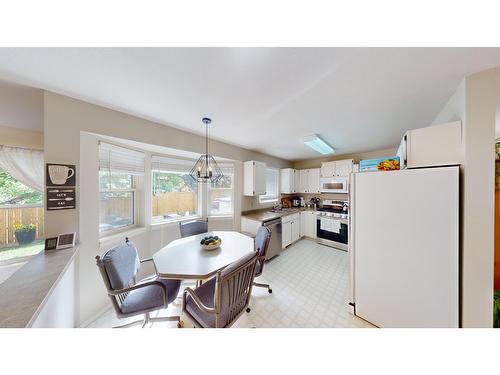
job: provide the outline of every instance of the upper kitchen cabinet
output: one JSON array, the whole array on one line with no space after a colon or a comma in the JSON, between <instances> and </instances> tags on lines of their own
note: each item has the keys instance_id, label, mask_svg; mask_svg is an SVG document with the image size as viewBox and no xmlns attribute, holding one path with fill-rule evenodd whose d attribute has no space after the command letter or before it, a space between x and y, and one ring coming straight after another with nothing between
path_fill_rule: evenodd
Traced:
<instances>
[{"instance_id":1,"label":"upper kitchen cabinet","mask_svg":"<svg viewBox=\"0 0 500 375\"><path fill-rule=\"evenodd\" d=\"M320 168L316 168L314 169L309 169L308 172L308 193L312 193L317 194L315 193L320 193Z\"/></svg>"},{"instance_id":2,"label":"upper kitchen cabinet","mask_svg":"<svg viewBox=\"0 0 500 375\"><path fill-rule=\"evenodd\" d=\"M343 160L340 160L327 162L323 162L321 166L321 177L347 176L354 171L353 170L354 160L352 159L347 159Z\"/></svg>"},{"instance_id":3,"label":"upper kitchen cabinet","mask_svg":"<svg viewBox=\"0 0 500 375\"><path fill-rule=\"evenodd\" d=\"M461 121L454 122L431 126L419 129L409 130L404 136L397 153L400 158L401 168L413 168L454 165L460 165L463 161L463 138Z\"/></svg>"},{"instance_id":4,"label":"upper kitchen cabinet","mask_svg":"<svg viewBox=\"0 0 500 375\"><path fill-rule=\"evenodd\" d=\"M256 161L245 161L244 164L244 185L243 194L246 196L251 196L266 195L266 164L262 162Z\"/></svg>"},{"instance_id":5,"label":"upper kitchen cabinet","mask_svg":"<svg viewBox=\"0 0 500 375\"><path fill-rule=\"evenodd\" d=\"M308 187L308 170L306 169L302 170L298 170L297 172L299 175L299 187L298 192L303 193L307 193Z\"/></svg>"},{"instance_id":6,"label":"upper kitchen cabinet","mask_svg":"<svg viewBox=\"0 0 500 375\"><path fill-rule=\"evenodd\" d=\"M299 175L299 188L297 192L304 193L308 193L313 194L320 193L320 168L315 168L313 169L307 169L296 171Z\"/></svg>"},{"instance_id":7,"label":"upper kitchen cabinet","mask_svg":"<svg viewBox=\"0 0 500 375\"><path fill-rule=\"evenodd\" d=\"M296 193L298 187L298 183L296 186L296 181L298 181L298 174L296 170L291 168L287 168L285 169L281 169L280 172L280 192L284 194L287 194Z\"/></svg>"}]
</instances>

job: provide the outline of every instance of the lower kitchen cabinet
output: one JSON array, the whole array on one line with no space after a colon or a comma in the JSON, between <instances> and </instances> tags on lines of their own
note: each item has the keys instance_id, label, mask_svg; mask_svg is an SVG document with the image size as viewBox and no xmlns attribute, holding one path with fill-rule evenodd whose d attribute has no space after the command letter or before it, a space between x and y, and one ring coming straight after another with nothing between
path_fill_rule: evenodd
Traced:
<instances>
[{"instance_id":1,"label":"lower kitchen cabinet","mask_svg":"<svg viewBox=\"0 0 500 375\"><path fill-rule=\"evenodd\" d=\"M301 236L305 236L311 238L316 238L317 213L314 211L302 211L300 214L301 232Z\"/></svg>"},{"instance_id":2,"label":"lower kitchen cabinet","mask_svg":"<svg viewBox=\"0 0 500 375\"><path fill-rule=\"evenodd\" d=\"M289 216L282 217L282 247L284 248L289 245L296 241L300 238L300 214L287 215Z\"/></svg>"}]
</instances>

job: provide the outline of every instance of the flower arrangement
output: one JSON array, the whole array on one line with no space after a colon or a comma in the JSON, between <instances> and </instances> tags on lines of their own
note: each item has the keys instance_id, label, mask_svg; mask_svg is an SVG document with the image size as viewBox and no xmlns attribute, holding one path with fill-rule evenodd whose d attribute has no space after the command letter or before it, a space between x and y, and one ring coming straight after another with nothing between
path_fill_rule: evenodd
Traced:
<instances>
[{"instance_id":1,"label":"flower arrangement","mask_svg":"<svg viewBox=\"0 0 500 375\"><path fill-rule=\"evenodd\" d=\"M16 233L19 232L31 232L36 230L36 226L33 224L15 224L14 227Z\"/></svg>"}]
</instances>

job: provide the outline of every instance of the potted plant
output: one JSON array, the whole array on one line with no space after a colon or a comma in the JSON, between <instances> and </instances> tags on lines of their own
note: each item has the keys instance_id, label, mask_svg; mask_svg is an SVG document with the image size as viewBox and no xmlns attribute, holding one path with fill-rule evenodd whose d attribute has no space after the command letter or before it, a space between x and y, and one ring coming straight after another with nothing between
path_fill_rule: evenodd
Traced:
<instances>
[{"instance_id":1,"label":"potted plant","mask_svg":"<svg viewBox=\"0 0 500 375\"><path fill-rule=\"evenodd\" d=\"M14 225L16 239L19 245L23 245L28 244L34 241L36 236L36 226L33 224L18 224Z\"/></svg>"}]
</instances>

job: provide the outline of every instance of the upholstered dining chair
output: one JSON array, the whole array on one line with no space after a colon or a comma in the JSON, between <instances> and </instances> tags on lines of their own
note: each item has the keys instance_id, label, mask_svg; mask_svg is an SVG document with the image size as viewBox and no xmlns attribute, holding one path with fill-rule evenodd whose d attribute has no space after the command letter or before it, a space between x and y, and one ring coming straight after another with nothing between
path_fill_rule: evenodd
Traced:
<instances>
[{"instance_id":1,"label":"upholstered dining chair","mask_svg":"<svg viewBox=\"0 0 500 375\"><path fill-rule=\"evenodd\" d=\"M179 226L181 237L182 238L190 236L204 233L208 232L208 222L204 220L192 220L194 221L184 222L179 222Z\"/></svg>"},{"instance_id":2,"label":"upholstered dining chair","mask_svg":"<svg viewBox=\"0 0 500 375\"><path fill-rule=\"evenodd\" d=\"M228 328L238 319L248 306L250 298L255 272L255 267L257 259L257 254L252 252L236 261L217 273L217 275L194 290L190 288L185 288L183 293L182 308L182 312L187 315L196 327L211 328Z\"/></svg>"},{"instance_id":3,"label":"upholstered dining chair","mask_svg":"<svg viewBox=\"0 0 500 375\"><path fill-rule=\"evenodd\" d=\"M254 246L255 250L258 255L256 266L256 278L262 274L269 245L271 237L271 232L269 228L261 225L257 231L254 242ZM272 290L269 284L254 282L253 285L257 287L262 287L268 289L268 293L272 293Z\"/></svg>"},{"instance_id":4,"label":"upholstered dining chair","mask_svg":"<svg viewBox=\"0 0 500 375\"><path fill-rule=\"evenodd\" d=\"M144 318L115 328L122 328L142 324L143 329L148 323L162 321L177 321L179 326L180 316L162 317L150 317L151 312L166 308L176 298L180 288L181 280L163 280L154 275L136 282L136 278L141 263L153 260L151 258L140 260L135 245L126 238L125 243L116 246L106 252L102 257L96 255L96 263L106 286L107 292L117 316L120 319L143 314Z\"/></svg>"}]
</instances>

